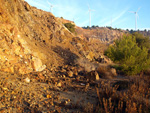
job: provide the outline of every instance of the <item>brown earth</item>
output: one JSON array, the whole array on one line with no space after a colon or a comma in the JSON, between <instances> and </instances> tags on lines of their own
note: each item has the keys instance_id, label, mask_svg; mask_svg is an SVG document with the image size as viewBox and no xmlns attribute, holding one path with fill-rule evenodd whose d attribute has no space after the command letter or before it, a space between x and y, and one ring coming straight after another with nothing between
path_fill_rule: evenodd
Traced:
<instances>
[{"instance_id":1,"label":"brown earth","mask_svg":"<svg viewBox=\"0 0 150 113\"><path fill-rule=\"evenodd\" d=\"M16 113L65 113L63 112L72 113L98 113L101 111L106 113L107 107L103 109L103 104L100 108L99 104L101 104L109 99L109 103L112 107L116 106L110 102L117 102L119 97L123 100L131 101L131 99L134 103L141 103L143 107L147 106L149 107L143 108L145 112L149 109L150 103L149 99L150 95L150 89L147 93L147 88L149 87L150 83L146 83L149 81L149 77L138 77L119 77L108 79L104 79L100 78L100 79L96 81L92 79L88 80L85 74L80 67L73 67L66 65L65 66L54 69L49 70L45 69L44 71L40 72L35 72L28 74L23 75L0 72L0 112L7 113L7 112ZM73 74L71 78L68 73L71 71ZM130 104L132 109L132 103L128 103ZM112 109L108 108L108 110L113 110ZM105 107L107 105L104 103ZM139 105L137 104L137 109ZM90 76L89 72L88 77ZM138 92L133 92L136 91Z\"/></svg>"}]
</instances>

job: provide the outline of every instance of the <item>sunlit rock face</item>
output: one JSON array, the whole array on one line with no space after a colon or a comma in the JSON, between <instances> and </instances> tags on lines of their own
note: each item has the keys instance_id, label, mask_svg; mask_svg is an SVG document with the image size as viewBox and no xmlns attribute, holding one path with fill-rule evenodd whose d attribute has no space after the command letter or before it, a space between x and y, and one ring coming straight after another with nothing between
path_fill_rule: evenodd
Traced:
<instances>
[{"instance_id":1,"label":"sunlit rock face","mask_svg":"<svg viewBox=\"0 0 150 113\"><path fill-rule=\"evenodd\" d=\"M26 74L35 71L41 71L47 68L55 67L66 64L74 64L76 59L80 57L84 57L85 59L85 55L88 55L89 51L87 44L82 40L78 37L77 37L66 29L61 21L52 14L48 12L43 11L31 6L23 0L1 0L0 5L0 63L0 70L5 72L14 73Z\"/></svg>"}]
</instances>

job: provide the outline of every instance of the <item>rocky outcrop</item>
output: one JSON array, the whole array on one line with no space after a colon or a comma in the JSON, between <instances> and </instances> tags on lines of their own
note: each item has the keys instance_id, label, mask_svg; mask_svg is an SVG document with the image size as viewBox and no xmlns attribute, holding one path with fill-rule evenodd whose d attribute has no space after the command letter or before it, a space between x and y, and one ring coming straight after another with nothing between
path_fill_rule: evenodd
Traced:
<instances>
[{"instance_id":1,"label":"rocky outcrop","mask_svg":"<svg viewBox=\"0 0 150 113\"><path fill-rule=\"evenodd\" d=\"M13 73L19 73L23 74L28 73L34 71L42 71L46 66L43 65L42 62L38 56L36 56L32 53L35 53L29 47L26 41L22 38L21 33L20 34L16 27L14 27L8 24L1 24L0 35L0 63L1 61L0 70L3 71Z\"/></svg>"}]
</instances>

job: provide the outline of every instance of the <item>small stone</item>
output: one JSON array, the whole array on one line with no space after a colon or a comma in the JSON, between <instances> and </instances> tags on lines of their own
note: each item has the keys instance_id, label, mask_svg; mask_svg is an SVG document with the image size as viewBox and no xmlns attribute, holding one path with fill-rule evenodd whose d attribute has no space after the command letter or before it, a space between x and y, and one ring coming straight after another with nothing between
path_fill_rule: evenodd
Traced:
<instances>
[{"instance_id":1,"label":"small stone","mask_svg":"<svg viewBox=\"0 0 150 113\"><path fill-rule=\"evenodd\" d=\"M81 86L85 86L85 84L83 83L81 83Z\"/></svg>"},{"instance_id":2,"label":"small stone","mask_svg":"<svg viewBox=\"0 0 150 113\"><path fill-rule=\"evenodd\" d=\"M3 90L9 90L7 88L3 87Z\"/></svg>"},{"instance_id":3,"label":"small stone","mask_svg":"<svg viewBox=\"0 0 150 113\"><path fill-rule=\"evenodd\" d=\"M44 80L45 78L42 73L39 73L38 76L40 79Z\"/></svg>"},{"instance_id":4,"label":"small stone","mask_svg":"<svg viewBox=\"0 0 150 113\"><path fill-rule=\"evenodd\" d=\"M24 56L20 55L18 55L22 58Z\"/></svg>"},{"instance_id":5,"label":"small stone","mask_svg":"<svg viewBox=\"0 0 150 113\"><path fill-rule=\"evenodd\" d=\"M23 80L27 83L30 83L30 79L28 77Z\"/></svg>"},{"instance_id":6,"label":"small stone","mask_svg":"<svg viewBox=\"0 0 150 113\"><path fill-rule=\"evenodd\" d=\"M14 73L14 67L10 67L10 72L13 73Z\"/></svg>"},{"instance_id":7,"label":"small stone","mask_svg":"<svg viewBox=\"0 0 150 113\"><path fill-rule=\"evenodd\" d=\"M69 103L67 102L69 101L65 101L65 104Z\"/></svg>"},{"instance_id":8,"label":"small stone","mask_svg":"<svg viewBox=\"0 0 150 113\"><path fill-rule=\"evenodd\" d=\"M67 104L68 103L67 100L65 100L61 102L61 106L62 104L63 106Z\"/></svg>"},{"instance_id":9,"label":"small stone","mask_svg":"<svg viewBox=\"0 0 150 113\"><path fill-rule=\"evenodd\" d=\"M71 71L69 71L68 74L69 77L73 77L73 72Z\"/></svg>"},{"instance_id":10,"label":"small stone","mask_svg":"<svg viewBox=\"0 0 150 113\"><path fill-rule=\"evenodd\" d=\"M47 72L48 71L43 71L42 74L46 74Z\"/></svg>"},{"instance_id":11,"label":"small stone","mask_svg":"<svg viewBox=\"0 0 150 113\"><path fill-rule=\"evenodd\" d=\"M20 35L17 35L18 38L20 38Z\"/></svg>"},{"instance_id":12,"label":"small stone","mask_svg":"<svg viewBox=\"0 0 150 113\"><path fill-rule=\"evenodd\" d=\"M54 106L54 104L51 100L50 104L53 106Z\"/></svg>"},{"instance_id":13,"label":"small stone","mask_svg":"<svg viewBox=\"0 0 150 113\"><path fill-rule=\"evenodd\" d=\"M65 65L64 68L68 68L68 65Z\"/></svg>"},{"instance_id":14,"label":"small stone","mask_svg":"<svg viewBox=\"0 0 150 113\"><path fill-rule=\"evenodd\" d=\"M94 54L93 52L89 52L89 54L85 57L91 61L93 60Z\"/></svg>"},{"instance_id":15,"label":"small stone","mask_svg":"<svg viewBox=\"0 0 150 113\"><path fill-rule=\"evenodd\" d=\"M77 70L74 74L76 77L78 74Z\"/></svg>"},{"instance_id":16,"label":"small stone","mask_svg":"<svg viewBox=\"0 0 150 113\"><path fill-rule=\"evenodd\" d=\"M51 98L51 95L47 95L47 98Z\"/></svg>"},{"instance_id":17,"label":"small stone","mask_svg":"<svg viewBox=\"0 0 150 113\"><path fill-rule=\"evenodd\" d=\"M61 87L62 85L60 81L57 85L57 87Z\"/></svg>"},{"instance_id":18,"label":"small stone","mask_svg":"<svg viewBox=\"0 0 150 113\"><path fill-rule=\"evenodd\" d=\"M66 72L66 70L64 69L60 70L63 72Z\"/></svg>"},{"instance_id":19,"label":"small stone","mask_svg":"<svg viewBox=\"0 0 150 113\"><path fill-rule=\"evenodd\" d=\"M97 81L101 78L99 78L99 75L96 71L95 73L96 77L96 81Z\"/></svg>"}]
</instances>

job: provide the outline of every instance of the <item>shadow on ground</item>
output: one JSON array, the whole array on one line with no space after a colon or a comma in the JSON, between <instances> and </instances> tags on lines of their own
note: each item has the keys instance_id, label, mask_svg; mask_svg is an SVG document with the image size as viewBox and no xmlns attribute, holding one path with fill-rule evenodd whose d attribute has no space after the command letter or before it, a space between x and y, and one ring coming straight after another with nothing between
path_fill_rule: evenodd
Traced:
<instances>
[{"instance_id":1,"label":"shadow on ground","mask_svg":"<svg viewBox=\"0 0 150 113\"><path fill-rule=\"evenodd\" d=\"M59 46L57 46L52 48L54 52L58 54L60 57L64 59L64 62L65 64L74 65L76 60L80 57L74 53L67 48L65 49Z\"/></svg>"}]
</instances>

